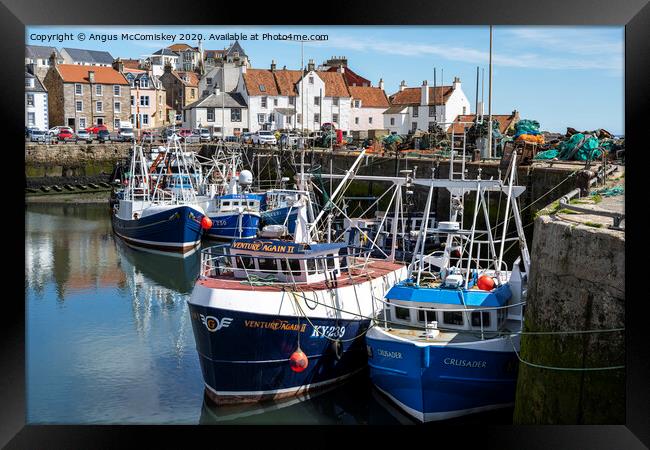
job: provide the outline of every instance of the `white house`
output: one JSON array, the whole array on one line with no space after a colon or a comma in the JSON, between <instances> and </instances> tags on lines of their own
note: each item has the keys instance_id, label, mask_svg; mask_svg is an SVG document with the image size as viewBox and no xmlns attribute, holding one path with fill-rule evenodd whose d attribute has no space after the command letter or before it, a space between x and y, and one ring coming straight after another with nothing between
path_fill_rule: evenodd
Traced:
<instances>
[{"instance_id":1,"label":"white house","mask_svg":"<svg viewBox=\"0 0 650 450\"><path fill-rule=\"evenodd\" d=\"M245 131L248 126L248 109L245 101L241 94L235 93L222 92L217 89L215 92L189 105L184 108L184 114L183 127L190 128L210 128L217 133L221 133L223 128L223 132L225 136L239 135L240 133Z\"/></svg>"},{"instance_id":2,"label":"white house","mask_svg":"<svg viewBox=\"0 0 650 450\"><path fill-rule=\"evenodd\" d=\"M164 69L166 65L173 67L177 67L178 63L179 55L166 47L155 52L151 56L147 57L145 61L149 61L153 76L160 76L164 73Z\"/></svg>"},{"instance_id":3,"label":"white house","mask_svg":"<svg viewBox=\"0 0 650 450\"><path fill-rule=\"evenodd\" d=\"M338 72L324 72L315 70L313 61L310 61L304 74L299 70L276 69L274 62L270 70L260 69L250 69L243 67L242 74L236 89L243 97L248 105L249 131L254 132L261 129L269 130L282 129L303 129L309 131L318 130L324 123L334 123L336 127L347 132L350 128L351 98L342 74Z\"/></svg>"},{"instance_id":4,"label":"white house","mask_svg":"<svg viewBox=\"0 0 650 450\"><path fill-rule=\"evenodd\" d=\"M41 130L45 130L49 129L48 114L48 95L46 90L39 79L31 73L25 72L25 125L29 127L37 127Z\"/></svg>"},{"instance_id":5,"label":"white house","mask_svg":"<svg viewBox=\"0 0 650 450\"><path fill-rule=\"evenodd\" d=\"M222 91L231 92L235 90L242 72L241 65L224 62L222 66L215 66L209 67L208 71L202 76L199 82L199 93L201 97L209 95L217 91L217 90Z\"/></svg>"},{"instance_id":6,"label":"white house","mask_svg":"<svg viewBox=\"0 0 650 450\"><path fill-rule=\"evenodd\" d=\"M458 115L470 114L470 103L462 90L460 79L456 76L451 86L438 86L434 88L429 86L426 79L419 88L408 88L403 80L400 86L400 91L389 97L390 107L384 112L384 128L402 135L415 130L427 131L436 122L446 130Z\"/></svg>"},{"instance_id":7,"label":"white house","mask_svg":"<svg viewBox=\"0 0 650 450\"><path fill-rule=\"evenodd\" d=\"M379 87L363 86L347 86L351 96L351 110L350 131L360 131L384 129L384 112L390 105L383 88L383 80L380 80Z\"/></svg>"},{"instance_id":8,"label":"white house","mask_svg":"<svg viewBox=\"0 0 650 450\"><path fill-rule=\"evenodd\" d=\"M167 47L167 49L177 54L178 58L176 61L176 71L195 71L203 61L202 51L197 47L193 47L185 43L179 43L177 44L173 44Z\"/></svg>"}]
</instances>

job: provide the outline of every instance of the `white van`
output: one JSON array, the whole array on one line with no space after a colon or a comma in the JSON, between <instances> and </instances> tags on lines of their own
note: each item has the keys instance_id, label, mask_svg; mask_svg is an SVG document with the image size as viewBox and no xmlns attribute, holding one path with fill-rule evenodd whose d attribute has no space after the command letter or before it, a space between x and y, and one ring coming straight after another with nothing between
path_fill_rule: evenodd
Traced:
<instances>
[{"instance_id":1,"label":"white van","mask_svg":"<svg viewBox=\"0 0 650 450\"><path fill-rule=\"evenodd\" d=\"M118 129L117 138L120 141L133 141L135 138L132 122L124 121L120 121L120 125Z\"/></svg>"}]
</instances>

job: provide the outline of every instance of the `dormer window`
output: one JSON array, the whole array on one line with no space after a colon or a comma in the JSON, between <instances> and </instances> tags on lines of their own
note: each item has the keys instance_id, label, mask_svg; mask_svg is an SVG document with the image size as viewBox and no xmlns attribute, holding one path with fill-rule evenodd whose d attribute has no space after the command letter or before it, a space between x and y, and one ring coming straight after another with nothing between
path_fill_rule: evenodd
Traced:
<instances>
[{"instance_id":1,"label":"dormer window","mask_svg":"<svg viewBox=\"0 0 650 450\"><path fill-rule=\"evenodd\" d=\"M259 86L259 90L262 92L266 92L265 90L265 86L264 84L260 84Z\"/></svg>"},{"instance_id":2,"label":"dormer window","mask_svg":"<svg viewBox=\"0 0 650 450\"><path fill-rule=\"evenodd\" d=\"M314 83L314 78L315 77L311 76L309 78L309 84L313 85Z\"/></svg>"},{"instance_id":3,"label":"dormer window","mask_svg":"<svg viewBox=\"0 0 650 450\"><path fill-rule=\"evenodd\" d=\"M361 102L360 100L354 100L354 107L356 108L360 108Z\"/></svg>"}]
</instances>

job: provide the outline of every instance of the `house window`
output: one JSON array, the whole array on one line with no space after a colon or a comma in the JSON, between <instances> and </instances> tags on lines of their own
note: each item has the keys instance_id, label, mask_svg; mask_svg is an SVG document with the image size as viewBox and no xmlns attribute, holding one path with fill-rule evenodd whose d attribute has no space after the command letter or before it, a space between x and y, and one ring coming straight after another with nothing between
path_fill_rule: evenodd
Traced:
<instances>
[{"instance_id":1,"label":"house window","mask_svg":"<svg viewBox=\"0 0 650 450\"><path fill-rule=\"evenodd\" d=\"M131 102L131 106L134 106L134 95L132 95L130 96Z\"/></svg>"},{"instance_id":2,"label":"house window","mask_svg":"<svg viewBox=\"0 0 650 450\"><path fill-rule=\"evenodd\" d=\"M412 117L418 117L419 109L419 107L417 106L413 106L412 109Z\"/></svg>"},{"instance_id":3,"label":"house window","mask_svg":"<svg viewBox=\"0 0 650 450\"><path fill-rule=\"evenodd\" d=\"M374 118L370 117L367 119L369 120L369 124L372 124L372 119Z\"/></svg>"},{"instance_id":4,"label":"house window","mask_svg":"<svg viewBox=\"0 0 650 450\"><path fill-rule=\"evenodd\" d=\"M357 117L355 117L355 124L358 125L359 123L359 118Z\"/></svg>"},{"instance_id":5,"label":"house window","mask_svg":"<svg viewBox=\"0 0 650 450\"><path fill-rule=\"evenodd\" d=\"M463 313L460 311L454 311L450 312L444 312L443 315L443 322L448 325L463 325Z\"/></svg>"},{"instance_id":6,"label":"house window","mask_svg":"<svg viewBox=\"0 0 650 450\"><path fill-rule=\"evenodd\" d=\"M210 122L214 122L215 113L215 109L213 108L207 108L207 121Z\"/></svg>"},{"instance_id":7,"label":"house window","mask_svg":"<svg viewBox=\"0 0 650 450\"><path fill-rule=\"evenodd\" d=\"M86 127L86 119L84 118L80 118L78 119L79 125L79 129L85 129Z\"/></svg>"},{"instance_id":8,"label":"house window","mask_svg":"<svg viewBox=\"0 0 650 450\"><path fill-rule=\"evenodd\" d=\"M315 77L311 76L309 78L309 84L313 85L314 83L314 78Z\"/></svg>"},{"instance_id":9,"label":"house window","mask_svg":"<svg viewBox=\"0 0 650 450\"><path fill-rule=\"evenodd\" d=\"M259 90L262 92L266 92L265 89L265 85L263 84L259 84Z\"/></svg>"},{"instance_id":10,"label":"house window","mask_svg":"<svg viewBox=\"0 0 650 450\"><path fill-rule=\"evenodd\" d=\"M428 130L429 132L433 131L435 124L435 122L428 122Z\"/></svg>"},{"instance_id":11,"label":"house window","mask_svg":"<svg viewBox=\"0 0 650 450\"><path fill-rule=\"evenodd\" d=\"M140 87L145 89L149 87L148 78L142 78L140 81Z\"/></svg>"},{"instance_id":12,"label":"house window","mask_svg":"<svg viewBox=\"0 0 650 450\"><path fill-rule=\"evenodd\" d=\"M276 98L274 98L273 103L274 101L274 106L278 106L278 99Z\"/></svg>"},{"instance_id":13,"label":"house window","mask_svg":"<svg viewBox=\"0 0 650 450\"><path fill-rule=\"evenodd\" d=\"M466 113L466 106L463 106L462 110L462 114L465 115Z\"/></svg>"},{"instance_id":14,"label":"house window","mask_svg":"<svg viewBox=\"0 0 650 450\"><path fill-rule=\"evenodd\" d=\"M119 128L120 126L120 119L114 119L114 128Z\"/></svg>"},{"instance_id":15,"label":"house window","mask_svg":"<svg viewBox=\"0 0 650 450\"><path fill-rule=\"evenodd\" d=\"M104 123L104 119L102 118L97 118L97 125L103 125Z\"/></svg>"},{"instance_id":16,"label":"house window","mask_svg":"<svg viewBox=\"0 0 650 450\"><path fill-rule=\"evenodd\" d=\"M149 106L150 102L150 97L148 96L140 96L140 106Z\"/></svg>"},{"instance_id":17,"label":"house window","mask_svg":"<svg viewBox=\"0 0 650 450\"><path fill-rule=\"evenodd\" d=\"M241 109L239 108L232 108L231 111L231 122L240 122L241 120Z\"/></svg>"},{"instance_id":18,"label":"house window","mask_svg":"<svg viewBox=\"0 0 650 450\"><path fill-rule=\"evenodd\" d=\"M395 125L395 118L390 118L390 125L393 126Z\"/></svg>"},{"instance_id":19,"label":"house window","mask_svg":"<svg viewBox=\"0 0 650 450\"><path fill-rule=\"evenodd\" d=\"M339 115L335 113L335 114L332 115L332 120L334 123L338 123L339 121Z\"/></svg>"},{"instance_id":20,"label":"house window","mask_svg":"<svg viewBox=\"0 0 650 450\"><path fill-rule=\"evenodd\" d=\"M272 112L270 115L269 113L269 122L273 123L275 120L275 116Z\"/></svg>"},{"instance_id":21,"label":"house window","mask_svg":"<svg viewBox=\"0 0 650 450\"><path fill-rule=\"evenodd\" d=\"M302 119L301 114L297 114L297 117L296 122L298 123L302 123Z\"/></svg>"},{"instance_id":22,"label":"house window","mask_svg":"<svg viewBox=\"0 0 650 450\"><path fill-rule=\"evenodd\" d=\"M320 97L314 97L314 105L319 106L320 104Z\"/></svg>"},{"instance_id":23,"label":"house window","mask_svg":"<svg viewBox=\"0 0 650 450\"><path fill-rule=\"evenodd\" d=\"M34 95L32 94L28 94L27 97L27 106L34 106Z\"/></svg>"},{"instance_id":24,"label":"house window","mask_svg":"<svg viewBox=\"0 0 650 450\"><path fill-rule=\"evenodd\" d=\"M429 117L435 117L435 106L429 106Z\"/></svg>"},{"instance_id":25,"label":"house window","mask_svg":"<svg viewBox=\"0 0 650 450\"><path fill-rule=\"evenodd\" d=\"M101 101L97 101L96 104L96 112L103 112L103 103Z\"/></svg>"},{"instance_id":26,"label":"house window","mask_svg":"<svg viewBox=\"0 0 650 450\"><path fill-rule=\"evenodd\" d=\"M99 84L95 86L96 90L96 95L101 96L103 95L103 86Z\"/></svg>"},{"instance_id":27,"label":"house window","mask_svg":"<svg viewBox=\"0 0 650 450\"><path fill-rule=\"evenodd\" d=\"M314 122L319 123L320 123L320 115L319 113L315 113L314 116Z\"/></svg>"},{"instance_id":28,"label":"house window","mask_svg":"<svg viewBox=\"0 0 650 450\"><path fill-rule=\"evenodd\" d=\"M263 124L265 121L265 114L258 114L258 122L259 124Z\"/></svg>"},{"instance_id":29,"label":"house window","mask_svg":"<svg viewBox=\"0 0 650 450\"><path fill-rule=\"evenodd\" d=\"M396 307L394 308L395 310L395 315L396 319L410 321L410 310L407 308Z\"/></svg>"},{"instance_id":30,"label":"house window","mask_svg":"<svg viewBox=\"0 0 650 450\"><path fill-rule=\"evenodd\" d=\"M295 105L295 97L289 97L288 101L289 105Z\"/></svg>"},{"instance_id":31,"label":"house window","mask_svg":"<svg viewBox=\"0 0 650 450\"><path fill-rule=\"evenodd\" d=\"M114 112L121 112L121 102L114 102Z\"/></svg>"},{"instance_id":32,"label":"house window","mask_svg":"<svg viewBox=\"0 0 650 450\"><path fill-rule=\"evenodd\" d=\"M417 130L417 122L412 122L412 124L411 131L414 132Z\"/></svg>"},{"instance_id":33,"label":"house window","mask_svg":"<svg viewBox=\"0 0 650 450\"><path fill-rule=\"evenodd\" d=\"M141 123L144 125L148 125L149 123L149 114L142 114L142 118Z\"/></svg>"},{"instance_id":34,"label":"house window","mask_svg":"<svg viewBox=\"0 0 650 450\"><path fill-rule=\"evenodd\" d=\"M360 106L360 100L354 100L354 106L355 108L359 108Z\"/></svg>"},{"instance_id":35,"label":"house window","mask_svg":"<svg viewBox=\"0 0 650 450\"><path fill-rule=\"evenodd\" d=\"M206 80L206 84L209 86L213 85L212 84L212 79L211 77L207 77Z\"/></svg>"},{"instance_id":36,"label":"house window","mask_svg":"<svg viewBox=\"0 0 650 450\"><path fill-rule=\"evenodd\" d=\"M267 97L261 97L261 107L263 108L267 108Z\"/></svg>"},{"instance_id":37,"label":"house window","mask_svg":"<svg viewBox=\"0 0 650 450\"><path fill-rule=\"evenodd\" d=\"M34 87L34 83L33 79L29 78L26 78L25 81L25 86L28 87Z\"/></svg>"},{"instance_id":38,"label":"house window","mask_svg":"<svg viewBox=\"0 0 650 450\"><path fill-rule=\"evenodd\" d=\"M35 124L35 113L33 112L28 112L28 125L30 126L34 126Z\"/></svg>"},{"instance_id":39,"label":"house window","mask_svg":"<svg viewBox=\"0 0 650 450\"><path fill-rule=\"evenodd\" d=\"M191 98L195 98L195 89L192 88L190 91L190 94Z\"/></svg>"},{"instance_id":40,"label":"house window","mask_svg":"<svg viewBox=\"0 0 650 450\"><path fill-rule=\"evenodd\" d=\"M76 83L75 86L75 95L82 95L82 85L78 83Z\"/></svg>"},{"instance_id":41,"label":"house window","mask_svg":"<svg viewBox=\"0 0 650 450\"><path fill-rule=\"evenodd\" d=\"M113 88L114 96L120 96L121 94L121 89L120 85L114 85Z\"/></svg>"},{"instance_id":42,"label":"house window","mask_svg":"<svg viewBox=\"0 0 650 450\"><path fill-rule=\"evenodd\" d=\"M334 97L333 96L332 101L333 106L339 106L339 99L338 97Z\"/></svg>"},{"instance_id":43,"label":"house window","mask_svg":"<svg viewBox=\"0 0 650 450\"><path fill-rule=\"evenodd\" d=\"M75 102L76 106L76 111L79 112L83 111L83 102L81 101L77 101Z\"/></svg>"}]
</instances>

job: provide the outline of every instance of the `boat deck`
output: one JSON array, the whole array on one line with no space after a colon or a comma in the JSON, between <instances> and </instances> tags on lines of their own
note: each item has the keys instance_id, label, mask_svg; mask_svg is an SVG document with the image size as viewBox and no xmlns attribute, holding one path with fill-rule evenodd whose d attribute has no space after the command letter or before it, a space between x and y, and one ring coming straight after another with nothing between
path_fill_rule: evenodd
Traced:
<instances>
[{"instance_id":1,"label":"boat deck","mask_svg":"<svg viewBox=\"0 0 650 450\"><path fill-rule=\"evenodd\" d=\"M261 279L255 282L251 282L245 279L236 278L230 273L212 277L200 278L197 283L208 288L268 292L275 292L282 291L288 288L295 291L312 291L325 290L332 287L333 282L322 281L313 283L294 283L275 281L265 281ZM342 287L359 284L367 281L379 278L404 267L404 265L385 261L373 260L369 260L365 269L353 268L346 271L342 271L336 282L336 287Z\"/></svg>"},{"instance_id":2,"label":"boat deck","mask_svg":"<svg viewBox=\"0 0 650 450\"><path fill-rule=\"evenodd\" d=\"M481 334L480 330L459 330L459 332L449 330L445 331L441 330L435 338L427 338L425 330L392 325L387 329L383 328L381 319L377 320L383 331L398 338L407 339L411 341L426 343L459 343L472 342L477 340L481 340ZM519 329L519 321L515 320L507 320L504 327L500 329L499 333L510 332L517 332ZM483 336L485 340L499 336L493 331L485 331Z\"/></svg>"}]
</instances>

